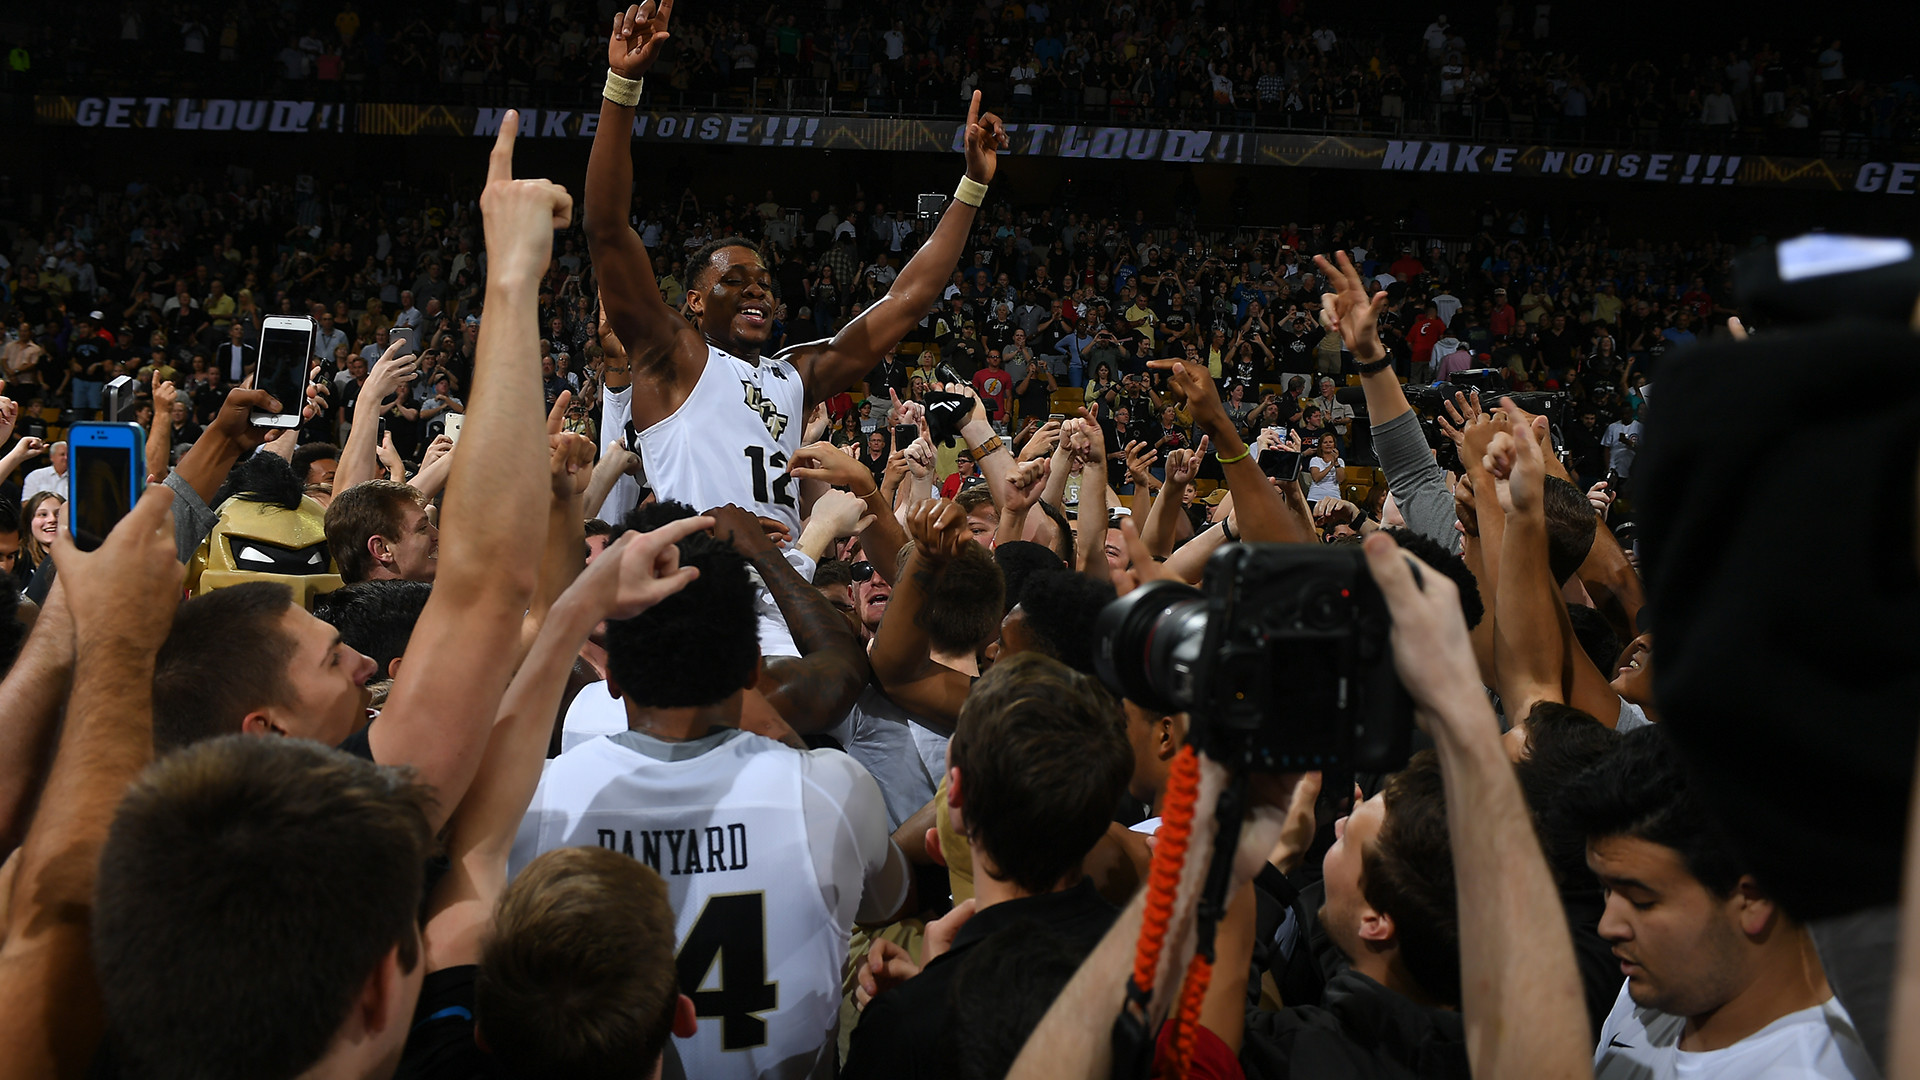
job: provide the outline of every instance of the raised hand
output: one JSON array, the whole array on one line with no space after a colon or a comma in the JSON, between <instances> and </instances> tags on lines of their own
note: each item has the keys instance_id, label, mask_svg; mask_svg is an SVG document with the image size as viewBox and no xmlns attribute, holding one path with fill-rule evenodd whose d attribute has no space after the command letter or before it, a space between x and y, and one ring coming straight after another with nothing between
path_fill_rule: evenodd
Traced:
<instances>
[{"instance_id":1,"label":"raised hand","mask_svg":"<svg viewBox=\"0 0 1920 1080\"><path fill-rule=\"evenodd\" d=\"M1008 476L1008 490L1005 496L1005 503L1001 508L1002 513L1016 512L1029 509L1039 501L1051 470L1050 460L1045 458L1018 464Z\"/></svg>"},{"instance_id":2,"label":"raised hand","mask_svg":"<svg viewBox=\"0 0 1920 1080\"><path fill-rule=\"evenodd\" d=\"M1211 435L1233 430L1215 384L1204 364L1190 365L1178 360L1156 360L1149 363L1149 368L1169 372L1169 384L1184 400L1198 428Z\"/></svg>"},{"instance_id":3,"label":"raised hand","mask_svg":"<svg viewBox=\"0 0 1920 1080\"><path fill-rule=\"evenodd\" d=\"M443 433L434 437L427 450L423 453L421 465L423 470L445 455L452 452L454 445L452 437Z\"/></svg>"},{"instance_id":4,"label":"raised hand","mask_svg":"<svg viewBox=\"0 0 1920 1080\"><path fill-rule=\"evenodd\" d=\"M1338 517L1339 521L1350 523L1357 519L1359 512L1358 507L1350 501L1336 497L1329 497L1320 499L1313 507L1312 512L1315 522L1329 522Z\"/></svg>"},{"instance_id":5,"label":"raised hand","mask_svg":"<svg viewBox=\"0 0 1920 1080\"><path fill-rule=\"evenodd\" d=\"M1168 456L1166 467L1166 479L1169 485L1184 485L1192 483L1197 476L1200 465L1211 446L1210 437L1203 435L1197 447L1192 450L1174 450Z\"/></svg>"},{"instance_id":6,"label":"raised hand","mask_svg":"<svg viewBox=\"0 0 1920 1080\"><path fill-rule=\"evenodd\" d=\"M1462 440L1460 446L1460 459L1464 468L1470 470L1484 467L1488 448L1497 434L1511 432L1511 419L1503 412L1495 410L1476 417L1462 431Z\"/></svg>"},{"instance_id":7,"label":"raised hand","mask_svg":"<svg viewBox=\"0 0 1920 1080\"><path fill-rule=\"evenodd\" d=\"M310 371L302 412L303 423L322 415L326 412L329 402L330 384L320 377L320 368L316 364Z\"/></svg>"},{"instance_id":8,"label":"raised hand","mask_svg":"<svg viewBox=\"0 0 1920 1080\"><path fill-rule=\"evenodd\" d=\"M420 358L418 354L405 354L400 351L407 345L404 338L391 343L375 364L361 393L362 397L379 403L378 413L387 413L399 400L397 396L392 403L386 403L386 398L405 388L418 373Z\"/></svg>"},{"instance_id":9,"label":"raised hand","mask_svg":"<svg viewBox=\"0 0 1920 1080\"><path fill-rule=\"evenodd\" d=\"M171 423L171 410L178 397L178 390L171 381L156 381L152 388L152 396L155 426L159 426L162 423Z\"/></svg>"},{"instance_id":10,"label":"raised hand","mask_svg":"<svg viewBox=\"0 0 1920 1080\"><path fill-rule=\"evenodd\" d=\"M251 415L255 410L277 414L282 411L282 404L263 389L236 388L229 393L207 428L206 434L216 434L229 440L245 454L249 454L278 431L272 429L251 424Z\"/></svg>"},{"instance_id":11,"label":"raised hand","mask_svg":"<svg viewBox=\"0 0 1920 1080\"><path fill-rule=\"evenodd\" d=\"M1289 873L1298 866L1310 848L1316 832L1315 805L1322 786L1323 777L1319 771L1304 773L1293 791L1280 839L1268 856L1268 861L1284 873Z\"/></svg>"},{"instance_id":12,"label":"raised hand","mask_svg":"<svg viewBox=\"0 0 1920 1080\"><path fill-rule=\"evenodd\" d=\"M1147 484L1151 478L1151 468L1157 463L1159 456L1158 451L1150 447L1146 443L1135 440L1127 443L1124 450L1127 474L1138 484ZM1173 466L1173 454L1185 453L1182 451L1174 451L1168 458L1168 469L1170 474Z\"/></svg>"},{"instance_id":13,"label":"raised hand","mask_svg":"<svg viewBox=\"0 0 1920 1080\"><path fill-rule=\"evenodd\" d=\"M958 553L962 545L972 542L966 516L953 500L932 499L920 502L909 509L906 519L906 531L915 544L916 553L932 561L944 561Z\"/></svg>"},{"instance_id":14,"label":"raised hand","mask_svg":"<svg viewBox=\"0 0 1920 1080\"><path fill-rule=\"evenodd\" d=\"M893 450L889 455L881 481L882 488L895 489L902 480L913 473L905 450ZM830 489L836 492L840 489Z\"/></svg>"},{"instance_id":15,"label":"raised hand","mask_svg":"<svg viewBox=\"0 0 1920 1080\"><path fill-rule=\"evenodd\" d=\"M1387 353L1377 333L1377 318L1388 302L1385 290L1370 295L1364 278L1354 266L1345 250L1335 252L1337 267L1323 255L1314 255L1314 262L1334 290L1322 294L1321 323L1328 331L1339 334L1343 344L1359 364L1383 359Z\"/></svg>"},{"instance_id":16,"label":"raised hand","mask_svg":"<svg viewBox=\"0 0 1920 1080\"><path fill-rule=\"evenodd\" d=\"M1050 455L1060 439L1061 421L1049 420L1038 428L1033 435L1026 443L1018 456L1018 460L1023 462L1046 458Z\"/></svg>"},{"instance_id":17,"label":"raised hand","mask_svg":"<svg viewBox=\"0 0 1920 1080\"><path fill-rule=\"evenodd\" d=\"M150 485L132 510L114 526L97 551L79 551L67 527L64 506L59 512L59 524L52 553L73 622L76 642L115 642L143 652L156 652L168 633L180 596L185 567L177 560L171 506L174 491L163 485Z\"/></svg>"},{"instance_id":18,"label":"raised hand","mask_svg":"<svg viewBox=\"0 0 1920 1080\"><path fill-rule=\"evenodd\" d=\"M18 404L12 399L5 396L6 380L0 378L0 442L4 442L12 433L17 423L18 417Z\"/></svg>"},{"instance_id":19,"label":"raised hand","mask_svg":"<svg viewBox=\"0 0 1920 1080\"><path fill-rule=\"evenodd\" d=\"M573 202L565 188L544 179L513 179L512 159L519 119L517 110L507 110L489 159L488 177L480 199L490 276L498 280L530 285L542 278L550 261L554 232L571 225Z\"/></svg>"},{"instance_id":20,"label":"raised hand","mask_svg":"<svg viewBox=\"0 0 1920 1080\"><path fill-rule=\"evenodd\" d=\"M913 441L902 453L909 472L916 479L924 479L929 473L936 460L936 452L929 438L924 434Z\"/></svg>"},{"instance_id":21,"label":"raised hand","mask_svg":"<svg viewBox=\"0 0 1920 1080\"><path fill-rule=\"evenodd\" d=\"M803 430L803 444L818 442L825 436L830 422L830 418L825 402L821 402L810 412Z\"/></svg>"},{"instance_id":22,"label":"raised hand","mask_svg":"<svg viewBox=\"0 0 1920 1080\"><path fill-rule=\"evenodd\" d=\"M845 487L857 494L871 491L874 477L867 467L850 455L829 443L818 442L803 446L794 453L789 472L796 478L817 480L836 487Z\"/></svg>"},{"instance_id":23,"label":"raised hand","mask_svg":"<svg viewBox=\"0 0 1920 1080\"><path fill-rule=\"evenodd\" d=\"M404 477L404 462L393 443L392 432L383 432L380 444L376 448L376 456L382 466L386 468L391 476L396 471Z\"/></svg>"},{"instance_id":24,"label":"raised hand","mask_svg":"<svg viewBox=\"0 0 1920 1080\"><path fill-rule=\"evenodd\" d=\"M997 155L1009 145L1002 120L995 113L981 113L982 93L976 89L971 98L965 136L966 176L980 183L989 183L993 179L997 166Z\"/></svg>"},{"instance_id":25,"label":"raised hand","mask_svg":"<svg viewBox=\"0 0 1920 1080\"><path fill-rule=\"evenodd\" d=\"M1502 399L1501 409L1508 419L1508 430L1497 433L1489 442L1484 461L1485 468L1496 478L1509 481L1499 489L1502 508L1509 514L1521 515L1543 513L1543 488L1546 469L1539 443L1533 432L1532 418L1509 399Z\"/></svg>"},{"instance_id":26,"label":"raised hand","mask_svg":"<svg viewBox=\"0 0 1920 1080\"><path fill-rule=\"evenodd\" d=\"M616 14L608 47L608 65L614 72L625 78L640 79L652 67L663 45L671 36L667 28L674 0L647 0Z\"/></svg>"},{"instance_id":27,"label":"raised hand","mask_svg":"<svg viewBox=\"0 0 1920 1080\"><path fill-rule=\"evenodd\" d=\"M837 539L860 533L873 523L875 516L867 512L867 501L844 490L830 489L814 502L810 523L817 521L831 527L833 537Z\"/></svg>"},{"instance_id":28,"label":"raised hand","mask_svg":"<svg viewBox=\"0 0 1920 1080\"><path fill-rule=\"evenodd\" d=\"M963 423L963 427L974 424L990 423L990 418L987 406L970 384L962 383L947 383L942 388L945 392L969 398L974 404L967 420Z\"/></svg>"},{"instance_id":29,"label":"raised hand","mask_svg":"<svg viewBox=\"0 0 1920 1080\"><path fill-rule=\"evenodd\" d=\"M563 501L585 494L592 477L594 466L594 449L592 441L577 433L562 432L548 435L550 486L554 498Z\"/></svg>"},{"instance_id":30,"label":"raised hand","mask_svg":"<svg viewBox=\"0 0 1920 1080\"><path fill-rule=\"evenodd\" d=\"M1601 519L1605 520L1616 495L1605 480L1594 483L1587 493L1587 499Z\"/></svg>"},{"instance_id":31,"label":"raised hand","mask_svg":"<svg viewBox=\"0 0 1920 1080\"><path fill-rule=\"evenodd\" d=\"M714 526L710 517L694 517L671 522L649 532L628 531L612 544L582 572L570 588L583 590L583 595L599 600L605 619L631 619L680 590L699 576L698 568L679 566L677 542L692 534Z\"/></svg>"},{"instance_id":32,"label":"raised hand","mask_svg":"<svg viewBox=\"0 0 1920 1080\"><path fill-rule=\"evenodd\" d=\"M1464 392L1456 391L1452 400L1443 400L1444 415L1435 417L1437 427L1458 447L1464 442L1464 432L1468 425L1483 412L1478 390L1474 389L1470 397Z\"/></svg>"}]
</instances>

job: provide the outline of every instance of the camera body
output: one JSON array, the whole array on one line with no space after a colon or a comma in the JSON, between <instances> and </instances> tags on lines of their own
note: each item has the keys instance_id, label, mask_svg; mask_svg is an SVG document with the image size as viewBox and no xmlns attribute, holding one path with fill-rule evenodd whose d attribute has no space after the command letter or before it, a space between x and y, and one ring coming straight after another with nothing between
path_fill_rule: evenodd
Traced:
<instances>
[{"instance_id":1,"label":"camera body","mask_svg":"<svg viewBox=\"0 0 1920 1080\"><path fill-rule=\"evenodd\" d=\"M1201 750L1230 767L1264 772L1333 771L1389 772L1402 766L1410 753L1413 708L1392 664L1390 615L1357 545L1227 544L1208 559L1202 589L1169 582L1150 583L1107 606L1096 621L1096 671L1113 691L1148 707L1190 713L1190 734Z\"/></svg>"}]
</instances>

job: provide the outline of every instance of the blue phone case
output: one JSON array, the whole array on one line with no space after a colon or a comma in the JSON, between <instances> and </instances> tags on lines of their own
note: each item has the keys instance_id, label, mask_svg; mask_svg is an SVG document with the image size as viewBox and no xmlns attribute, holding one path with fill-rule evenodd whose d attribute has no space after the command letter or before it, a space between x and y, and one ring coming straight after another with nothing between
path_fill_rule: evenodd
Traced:
<instances>
[{"instance_id":1,"label":"blue phone case","mask_svg":"<svg viewBox=\"0 0 1920 1080\"><path fill-rule=\"evenodd\" d=\"M145 430L136 423L80 422L70 427L67 438L69 451L67 516L69 533L83 551L98 548L112 527L125 517L145 490Z\"/></svg>"}]
</instances>

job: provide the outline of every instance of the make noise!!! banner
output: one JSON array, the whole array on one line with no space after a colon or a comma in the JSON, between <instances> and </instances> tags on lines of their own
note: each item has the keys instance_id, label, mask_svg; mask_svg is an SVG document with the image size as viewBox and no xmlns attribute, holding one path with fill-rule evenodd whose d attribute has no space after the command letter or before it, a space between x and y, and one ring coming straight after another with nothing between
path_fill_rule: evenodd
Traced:
<instances>
[{"instance_id":1,"label":"make noise!!! banner","mask_svg":"<svg viewBox=\"0 0 1920 1080\"><path fill-rule=\"evenodd\" d=\"M1544 178L1575 182L1655 184L1702 188L1734 186L1906 195L1920 191L1920 161L1861 161L1729 153L1486 144L1457 140L1389 139L1360 136L1246 132L1188 128L1008 122L1009 155L1071 159L1346 169L1402 173ZM97 97L43 95L36 98L36 117L40 123L101 129L148 129L492 138L497 132L506 108L396 104L335 104L296 100L200 99L137 96ZM874 115L834 116L668 110L636 113L630 134L636 141L744 147L946 153L962 149L965 124ZM592 139L598 132L598 103L583 109L521 109L520 137L540 139Z\"/></svg>"}]
</instances>

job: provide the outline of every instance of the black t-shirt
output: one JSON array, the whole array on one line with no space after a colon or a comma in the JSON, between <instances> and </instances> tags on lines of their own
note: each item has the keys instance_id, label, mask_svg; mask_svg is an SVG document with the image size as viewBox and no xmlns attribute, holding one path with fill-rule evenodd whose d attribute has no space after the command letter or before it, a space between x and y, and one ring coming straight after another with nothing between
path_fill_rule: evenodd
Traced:
<instances>
[{"instance_id":1,"label":"black t-shirt","mask_svg":"<svg viewBox=\"0 0 1920 1080\"><path fill-rule=\"evenodd\" d=\"M516 1076L476 1044L474 1036L477 965L460 965L425 975L407 1042L395 1076L396 1080L506 1080ZM673 1040L669 1038L663 1051L661 1080L687 1080Z\"/></svg>"},{"instance_id":2,"label":"black t-shirt","mask_svg":"<svg viewBox=\"0 0 1920 1080\"><path fill-rule=\"evenodd\" d=\"M461 965L426 974L395 1080L473 1080L480 1077L500 1080L513 1076L489 1054L479 1048L474 1039L474 1013L477 965Z\"/></svg>"},{"instance_id":3,"label":"black t-shirt","mask_svg":"<svg viewBox=\"0 0 1920 1080\"><path fill-rule=\"evenodd\" d=\"M106 366L114 354L114 350L105 339L97 335L85 339L75 338L70 345L70 357L79 370L75 378L99 382L107 380Z\"/></svg>"}]
</instances>

